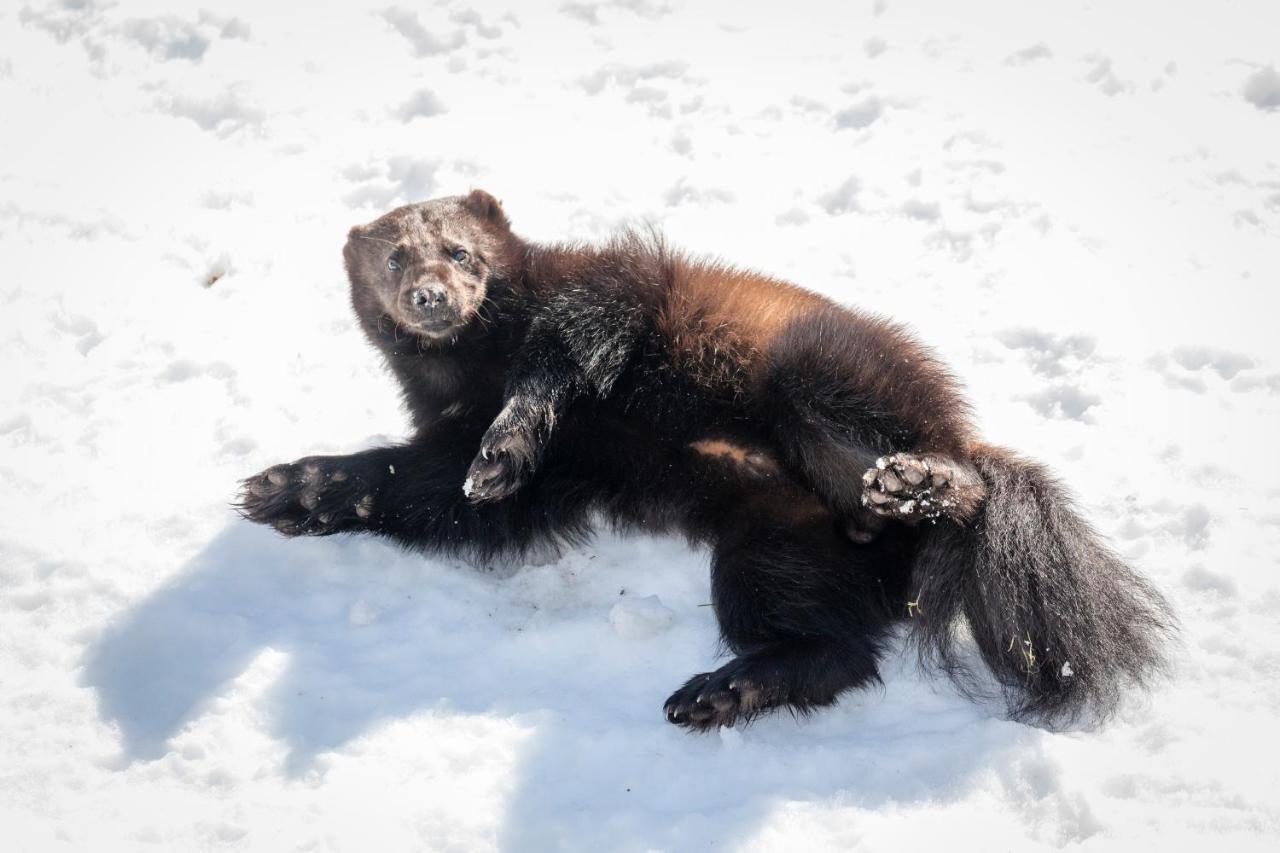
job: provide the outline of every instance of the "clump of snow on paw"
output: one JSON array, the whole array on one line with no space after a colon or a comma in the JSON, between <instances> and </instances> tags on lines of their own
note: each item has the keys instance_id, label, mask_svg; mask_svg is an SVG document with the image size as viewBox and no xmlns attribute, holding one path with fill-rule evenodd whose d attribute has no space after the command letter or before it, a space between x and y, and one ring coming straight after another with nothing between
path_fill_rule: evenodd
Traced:
<instances>
[{"instance_id":1,"label":"clump of snow on paw","mask_svg":"<svg viewBox=\"0 0 1280 853\"><path fill-rule=\"evenodd\" d=\"M627 640L642 640L651 638L665 631L674 621L675 613L663 603L657 595L651 595L641 598L628 598L619 602L612 607L609 614L609 621L618 635Z\"/></svg>"}]
</instances>

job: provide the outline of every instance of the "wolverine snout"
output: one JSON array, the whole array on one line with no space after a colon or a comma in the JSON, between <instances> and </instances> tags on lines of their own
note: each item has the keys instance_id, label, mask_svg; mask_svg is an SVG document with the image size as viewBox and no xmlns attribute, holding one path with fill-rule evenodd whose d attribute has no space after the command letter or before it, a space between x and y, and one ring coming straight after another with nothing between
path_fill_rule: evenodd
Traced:
<instances>
[{"instance_id":1,"label":"wolverine snout","mask_svg":"<svg viewBox=\"0 0 1280 853\"><path fill-rule=\"evenodd\" d=\"M410 296L411 303L420 310L427 311L436 310L447 301L447 296L443 288L436 286L430 286L413 290Z\"/></svg>"},{"instance_id":2,"label":"wolverine snout","mask_svg":"<svg viewBox=\"0 0 1280 853\"><path fill-rule=\"evenodd\" d=\"M401 300L402 310L410 325L415 325L429 332L437 332L456 323L459 317L458 309L451 304L447 290L442 284L420 284L402 292Z\"/></svg>"}]
</instances>

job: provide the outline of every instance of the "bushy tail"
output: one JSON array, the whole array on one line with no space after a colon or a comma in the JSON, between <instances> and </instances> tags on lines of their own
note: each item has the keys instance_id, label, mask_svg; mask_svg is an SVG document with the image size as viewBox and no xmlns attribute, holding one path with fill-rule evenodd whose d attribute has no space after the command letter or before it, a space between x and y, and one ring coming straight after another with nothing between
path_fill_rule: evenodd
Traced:
<instances>
[{"instance_id":1,"label":"bushy tail","mask_svg":"<svg viewBox=\"0 0 1280 853\"><path fill-rule=\"evenodd\" d=\"M925 537L914 573L913 631L923 660L943 666L965 691L981 690L957 643L966 622L984 662L1001 686L1012 718L1053 725L1074 722L1087 715L1105 718L1115 709L1124 683L1143 683L1165 666L1164 645L1174 630L1174 619L1162 595L1114 554L1075 510L1069 495L1045 467L998 448L982 448L972 459L987 485L988 497L976 520L964 527L939 524Z\"/></svg>"}]
</instances>

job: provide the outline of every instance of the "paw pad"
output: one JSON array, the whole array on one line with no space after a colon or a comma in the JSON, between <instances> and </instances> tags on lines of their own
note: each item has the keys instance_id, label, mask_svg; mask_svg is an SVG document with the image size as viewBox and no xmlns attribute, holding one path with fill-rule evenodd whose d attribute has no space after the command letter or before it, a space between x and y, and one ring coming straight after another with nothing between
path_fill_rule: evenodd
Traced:
<instances>
[{"instance_id":1,"label":"paw pad","mask_svg":"<svg viewBox=\"0 0 1280 853\"><path fill-rule=\"evenodd\" d=\"M895 518L912 522L946 515L957 503L952 489L953 472L951 467L942 462L906 454L893 454L877 460L874 468L868 469L863 476L862 505L873 513L886 518Z\"/></svg>"},{"instance_id":2,"label":"paw pad","mask_svg":"<svg viewBox=\"0 0 1280 853\"><path fill-rule=\"evenodd\" d=\"M273 466L243 482L238 508L247 519L271 526L285 536L325 535L360 526L373 514L373 496L359 479L339 466L340 457L311 457L294 463Z\"/></svg>"}]
</instances>

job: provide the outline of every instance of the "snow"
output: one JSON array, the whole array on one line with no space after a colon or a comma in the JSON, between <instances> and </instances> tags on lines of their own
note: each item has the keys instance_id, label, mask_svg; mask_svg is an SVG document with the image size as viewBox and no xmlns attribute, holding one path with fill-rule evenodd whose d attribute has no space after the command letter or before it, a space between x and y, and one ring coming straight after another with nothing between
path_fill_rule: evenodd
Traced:
<instances>
[{"instance_id":1,"label":"snow","mask_svg":"<svg viewBox=\"0 0 1280 853\"><path fill-rule=\"evenodd\" d=\"M0 9L0 486L0 820L7 850L960 849L1270 849L1280 825L1280 519L1276 430L1280 423L1280 119L1275 2L955 3L526 2L350 3L311 12L290 3L25 0ZM779 274L848 302L910 322L964 378L987 436L1051 463L1119 550L1168 592L1184 624L1176 674L1103 729L1051 733L1008 722L891 653L882 685L805 720L777 714L745 729L692 737L663 721L661 703L684 679L718 660L705 557L674 540L601 536L587 547L520 567L474 567L410 556L366 537L287 541L237 520L227 507L240 477L305 454L350 452L406 433L395 390L351 321L339 253L345 230L395 204L476 187L498 194L521 233L537 239L598 239L625 222L654 221L679 245Z\"/></svg>"}]
</instances>

